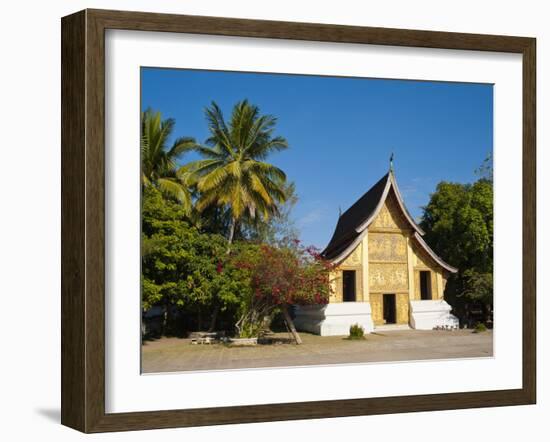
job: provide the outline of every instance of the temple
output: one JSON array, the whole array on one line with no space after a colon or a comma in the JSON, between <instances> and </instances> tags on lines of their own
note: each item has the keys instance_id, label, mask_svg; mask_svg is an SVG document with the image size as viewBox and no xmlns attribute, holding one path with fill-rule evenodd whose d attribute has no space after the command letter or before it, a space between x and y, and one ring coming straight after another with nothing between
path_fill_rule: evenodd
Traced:
<instances>
[{"instance_id":1,"label":"temple","mask_svg":"<svg viewBox=\"0 0 550 442\"><path fill-rule=\"evenodd\" d=\"M303 306L297 308L295 321L298 329L322 335L347 335L352 324L360 324L367 333L377 329L399 328L430 329L443 326L458 327L458 319L450 313L451 307L443 298L448 275L457 271L434 252L423 239L424 232L411 216L406 208L398 188L391 163L390 170L356 202L339 217L334 233L322 256L337 266L331 277L332 293L328 304L323 306Z\"/></svg>"}]
</instances>

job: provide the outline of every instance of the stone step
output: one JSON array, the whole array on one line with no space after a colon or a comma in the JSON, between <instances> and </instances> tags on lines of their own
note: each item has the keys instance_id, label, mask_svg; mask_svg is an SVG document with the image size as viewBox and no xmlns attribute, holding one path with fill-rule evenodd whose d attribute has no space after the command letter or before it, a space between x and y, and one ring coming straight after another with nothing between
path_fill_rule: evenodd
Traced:
<instances>
[{"instance_id":1,"label":"stone step","mask_svg":"<svg viewBox=\"0 0 550 442\"><path fill-rule=\"evenodd\" d=\"M374 332L381 331L392 331L405 330L409 330L411 329L409 325L407 324L386 324L384 325L375 325L374 330Z\"/></svg>"}]
</instances>

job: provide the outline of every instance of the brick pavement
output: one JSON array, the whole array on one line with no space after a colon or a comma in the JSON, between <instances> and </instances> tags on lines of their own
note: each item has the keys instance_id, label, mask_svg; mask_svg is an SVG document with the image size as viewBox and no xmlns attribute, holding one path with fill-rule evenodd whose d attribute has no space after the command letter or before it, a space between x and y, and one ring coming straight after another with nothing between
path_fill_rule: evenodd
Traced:
<instances>
[{"instance_id":1,"label":"brick pavement","mask_svg":"<svg viewBox=\"0 0 550 442\"><path fill-rule=\"evenodd\" d=\"M350 341L340 337L322 337L301 332L304 343L299 346L292 344L287 334L274 334L275 338L283 342L267 345L259 345L252 347L229 347L222 344L200 345L191 345L189 339L165 338L144 343L142 350L142 369L143 373L208 370L319 365L349 363L443 359L492 356L492 331L475 334L471 330L447 331L433 331L401 330L379 332L368 335L365 341Z\"/></svg>"}]
</instances>

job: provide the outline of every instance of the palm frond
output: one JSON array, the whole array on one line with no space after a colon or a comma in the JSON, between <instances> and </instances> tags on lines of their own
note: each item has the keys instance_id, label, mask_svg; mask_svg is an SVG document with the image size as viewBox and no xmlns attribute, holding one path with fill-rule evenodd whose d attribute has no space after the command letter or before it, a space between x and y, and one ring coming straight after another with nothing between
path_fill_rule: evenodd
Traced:
<instances>
[{"instance_id":1,"label":"palm frond","mask_svg":"<svg viewBox=\"0 0 550 442\"><path fill-rule=\"evenodd\" d=\"M228 125L226 123L221 110L215 102L205 109L205 113L210 134L205 146L197 144L194 148L204 159L188 164L177 173L191 177L185 183L196 185L198 196L196 203L197 210L202 212L212 206L224 207L231 211L231 217L237 220L244 216L266 218L278 212L278 204L285 201L286 175L281 169L263 160L271 153L288 147L287 141L283 137L273 136L277 119L270 115L261 115L258 107L250 104L246 99L234 105Z\"/></svg>"},{"instance_id":2,"label":"palm frond","mask_svg":"<svg viewBox=\"0 0 550 442\"><path fill-rule=\"evenodd\" d=\"M192 150L196 147L196 142L194 138L190 137L181 137L176 139L171 148L167 153L168 157L176 159L180 157L184 153L188 152Z\"/></svg>"},{"instance_id":3,"label":"palm frond","mask_svg":"<svg viewBox=\"0 0 550 442\"><path fill-rule=\"evenodd\" d=\"M250 160L244 161L243 169L247 171L264 175L271 179L280 181L283 184L286 180L286 175L283 170L269 163L264 162L260 161Z\"/></svg>"},{"instance_id":4,"label":"palm frond","mask_svg":"<svg viewBox=\"0 0 550 442\"><path fill-rule=\"evenodd\" d=\"M141 179L142 183L144 186L148 186L151 185L151 182L149 178L143 173L142 172Z\"/></svg>"},{"instance_id":5,"label":"palm frond","mask_svg":"<svg viewBox=\"0 0 550 442\"><path fill-rule=\"evenodd\" d=\"M197 186L198 190L202 192L211 190L216 188L221 185L224 180L228 177L228 170L224 167L214 169L207 174L201 177L197 181Z\"/></svg>"},{"instance_id":6,"label":"palm frond","mask_svg":"<svg viewBox=\"0 0 550 442\"><path fill-rule=\"evenodd\" d=\"M196 144L194 139L190 137L181 137L175 140L171 148L167 149L166 145L175 125L175 120L169 118L163 120L160 112L155 112L149 108L141 114L141 136L140 141L142 172L142 185L153 185L158 187L163 194L180 202L186 211L189 211L192 205L192 197L187 181L187 175L177 170L176 160L184 153L191 150Z\"/></svg>"},{"instance_id":7,"label":"palm frond","mask_svg":"<svg viewBox=\"0 0 550 442\"><path fill-rule=\"evenodd\" d=\"M217 168L226 166L224 160L212 159L206 159L204 160L199 160L188 163L182 167L184 170L194 174L198 177L201 177L209 173Z\"/></svg>"},{"instance_id":8,"label":"palm frond","mask_svg":"<svg viewBox=\"0 0 550 442\"><path fill-rule=\"evenodd\" d=\"M255 191L266 204L269 205L273 204L273 200L270 195L268 191L264 185L262 181L258 176L259 175L252 174L250 177L251 184L251 188Z\"/></svg>"},{"instance_id":9,"label":"palm frond","mask_svg":"<svg viewBox=\"0 0 550 442\"><path fill-rule=\"evenodd\" d=\"M257 142L247 149L247 156L255 159L262 160L268 157L270 154L284 150L288 148L288 143L286 139L282 137L277 137L271 138L262 136Z\"/></svg>"},{"instance_id":10,"label":"palm frond","mask_svg":"<svg viewBox=\"0 0 550 442\"><path fill-rule=\"evenodd\" d=\"M261 138L270 137L272 132L275 125L276 119L271 116L262 116L255 121L252 126L249 132L246 140L246 144L244 148L246 153L253 145L262 144L258 142Z\"/></svg>"},{"instance_id":11,"label":"palm frond","mask_svg":"<svg viewBox=\"0 0 550 442\"><path fill-rule=\"evenodd\" d=\"M196 145L194 149L194 150L202 156L206 158L213 159L223 159L227 157L227 153L218 149L206 146Z\"/></svg>"},{"instance_id":12,"label":"palm frond","mask_svg":"<svg viewBox=\"0 0 550 442\"><path fill-rule=\"evenodd\" d=\"M192 205L191 200L191 195L188 189L181 183L174 179L170 178L160 178L157 180L157 184L160 191L168 196L173 198L180 202L185 211L189 211Z\"/></svg>"},{"instance_id":13,"label":"palm frond","mask_svg":"<svg viewBox=\"0 0 550 442\"><path fill-rule=\"evenodd\" d=\"M214 205L220 205L218 201L219 197L214 190L210 192L203 192L200 196L195 205L196 209L200 212L202 212L208 208Z\"/></svg>"},{"instance_id":14,"label":"palm frond","mask_svg":"<svg viewBox=\"0 0 550 442\"><path fill-rule=\"evenodd\" d=\"M234 154L231 141L230 131L225 123L222 112L216 102L212 101L211 106L205 109L205 114L208 122L209 130L211 133L211 137L206 141L223 148L228 155L233 156Z\"/></svg>"}]
</instances>

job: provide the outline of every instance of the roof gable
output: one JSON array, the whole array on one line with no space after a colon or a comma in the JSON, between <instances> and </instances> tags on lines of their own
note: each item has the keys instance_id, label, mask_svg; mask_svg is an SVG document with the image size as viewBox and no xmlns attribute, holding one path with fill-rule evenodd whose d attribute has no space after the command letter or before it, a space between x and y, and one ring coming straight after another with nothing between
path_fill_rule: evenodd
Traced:
<instances>
[{"instance_id":1,"label":"roof gable","mask_svg":"<svg viewBox=\"0 0 550 442\"><path fill-rule=\"evenodd\" d=\"M419 234L415 232L413 236L416 240L421 249L427 253L433 260L433 261L446 270L452 273L457 273L458 269L448 264L444 261L433 251Z\"/></svg>"},{"instance_id":2,"label":"roof gable","mask_svg":"<svg viewBox=\"0 0 550 442\"><path fill-rule=\"evenodd\" d=\"M387 200L389 204L394 204L393 212L397 208L406 224L410 226L419 245L440 265L449 271L455 273L456 269L447 264L432 251L422 238L424 232L416 223L408 211L402 198L392 170L390 170L360 198L338 218L338 222L332 237L327 246L320 255L336 264L346 258L357 246L365 235L369 226L377 219Z\"/></svg>"},{"instance_id":3,"label":"roof gable","mask_svg":"<svg viewBox=\"0 0 550 442\"><path fill-rule=\"evenodd\" d=\"M334 232L332 237L322 254L328 259L332 259L340 254L352 242L360 235L356 229L363 221L375 211L382 197L388 181L389 173L384 176L348 209L340 215Z\"/></svg>"},{"instance_id":4,"label":"roof gable","mask_svg":"<svg viewBox=\"0 0 550 442\"><path fill-rule=\"evenodd\" d=\"M376 229L384 230L388 229L393 230L412 230L411 226L402 212L393 188L391 188L385 200L377 214L368 226L369 231Z\"/></svg>"},{"instance_id":5,"label":"roof gable","mask_svg":"<svg viewBox=\"0 0 550 442\"><path fill-rule=\"evenodd\" d=\"M359 232L364 231L373 221L377 217L387 198L392 189L394 193L399 207L402 214L413 229L421 235L424 235L424 231L416 223L408 211L401 196L395 177L391 169L387 176L386 185L383 193L374 212L361 223L356 229Z\"/></svg>"},{"instance_id":6,"label":"roof gable","mask_svg":"<svg viewBox=\"0 0 550 442\"><path fill-rule=\"evenodd\" d=\"M350 252L349 248L350 244L357 242L357 240L377 216L382 208L386 200L391 189L393 189L398 205L404 217L414 230L421 234L425 234L421 229L414 221L406 209L402 200L392 171L391 170L377 182L370 189L339 217L338 222L332 237L322 254L325 257L332 260L340 257L341 253Z\"/></svg>"}]
</instances>

